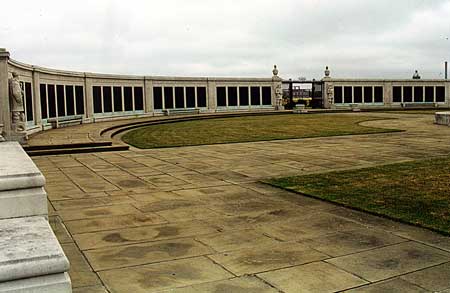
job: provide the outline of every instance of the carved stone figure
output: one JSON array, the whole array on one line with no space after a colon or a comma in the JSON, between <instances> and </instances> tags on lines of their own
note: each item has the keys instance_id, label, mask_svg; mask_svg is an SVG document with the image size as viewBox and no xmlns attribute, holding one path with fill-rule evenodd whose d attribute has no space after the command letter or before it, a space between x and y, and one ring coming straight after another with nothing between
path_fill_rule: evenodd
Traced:
<instances>
[{"instance_id":1,"label":"carved stone figure","mask_svg":"<svg viewBox=\"0 0 450 293\"><path fill-rule=\"evenodd\" d=\"M421 79L421 77L418 72L418 70L415 70L415 72L412 78L415 79Z\"/></svg>"},{"instance_id":2,"label":"carved stone figure","mask_svg":"<svg viewBox=\"0 0 450 293\"><path fill-rule=\"evenodd\" d=\"M25 112L24 105L22 88L21 88L18 74L16 72L12 72L12 77L9 81L10 106L11 111L13 128L16 132L20 132L25 130Z\"/></svg>"},{"instance_id":3,"label":"carved stone figure","mask_svg":"<svg viewBox=\"0 0 450 293\"><path fill-rule=\"evenodd\" d=\"M276 101L277 109L282 110L283 108L283 97L282 84L280 83L278 83L275 89L276 99Z\"/></svg>"},{"instance_id":4,"label":"carved stone figure","mask_svg":"<svg viewBox=\"0 0 450 293\"><path fill-rule=\"evenodd\" d=\"M272 72L273 72L273 76L278 76L279 70L278 72L277 65L274 65L274 68Z\"/></svg>"}]
</instances>

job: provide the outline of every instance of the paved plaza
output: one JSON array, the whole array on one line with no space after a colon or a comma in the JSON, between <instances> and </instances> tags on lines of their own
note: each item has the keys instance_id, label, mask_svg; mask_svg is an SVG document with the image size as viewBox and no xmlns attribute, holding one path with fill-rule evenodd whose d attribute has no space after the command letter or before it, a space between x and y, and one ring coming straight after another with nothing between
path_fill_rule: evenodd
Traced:
<instances>
[{"instance_id":1,"label":"paved plaza","mask_svg":"<svg viewBox=\"0 0 450 293\"><path fill-rule=\"evenodd\" d=\"M422 229L380 218L274 188L260 183L260 179L359 168L450 154L450 127L433 125L433 115L405 115L378 113L369 115L387 119L363 123L372 126L402 129L406 132L293 140L140 150L131 147L130 151L36 157L32 158L47 179L46 189L48 193L51 224L71 264L70 274L75 293L125 292L141 293L164 292L267 293L274 292L450 292L450 238ZM43 132L32 138L30 144L47 144L102 140L99 130L124 121L91 124Z\"/></svg>"}]
</instances>

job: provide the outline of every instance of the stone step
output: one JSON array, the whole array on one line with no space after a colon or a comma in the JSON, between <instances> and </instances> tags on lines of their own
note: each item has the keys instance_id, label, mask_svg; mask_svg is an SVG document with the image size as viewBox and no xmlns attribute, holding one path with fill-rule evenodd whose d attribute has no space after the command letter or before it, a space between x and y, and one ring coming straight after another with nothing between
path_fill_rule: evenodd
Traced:
<instances>
[{"instance_id":1,"label":"stone step","mask_svg":"<svg viewBox=\"0 0 450 293\"><path fill-rule=\"evenodd\" d=\"M28 156L41 156L58 155L71 154L86 153L105 152L120 151L124 151L129 150L129 146L127 145L116 145L114 146L113 145L109 146L85 147L77 148L67 148L57 149L37 150L27 151Z\"/></svg>"},{"instance_id":2,"label":"stone step","mask_svg":"<svg viewBox=\"0 0 450 293\"><path fill-rule=\"evenodd\" d=\"M27 145L22 148L26 151L49 150L56 149L65 149L86 148L99 147L108 146L112 146L112 142L110 141L106 141L102 142L93 142L79 143L63 144L41 145Z\"/></svg>"}]
</instances>

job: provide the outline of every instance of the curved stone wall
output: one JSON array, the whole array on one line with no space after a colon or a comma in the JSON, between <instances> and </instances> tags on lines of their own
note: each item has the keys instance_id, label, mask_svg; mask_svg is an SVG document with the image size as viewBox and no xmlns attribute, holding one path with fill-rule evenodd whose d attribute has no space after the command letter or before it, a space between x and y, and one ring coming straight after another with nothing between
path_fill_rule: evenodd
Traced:
<instances>
[{"instance_id":1,"label":"curved stone wall","mask_svg":"<svg viewBox=\"0 0 450 293\"><path fill-rule=\"evenodd\" d=\"M269 78L229 78L207 77L172 77L150 76L116 75L69 71L50 69L22 63L9 58L9 53L4 51L4 55L0 57L0 64L3 62L7 72L0 75L0 89L5 86L5 75L11 80L13 71L18 74L23 94L26 125L26 133L29 134L43 130L78 123L90 123L106 120L162 115L172 112L183 113L192 113L234 111L253 111L265 109L274 109L276 102L276 89L281 87L281 79L276 76ZM7 112L3 110L3 116L8 116Z\"/></svg>"}]
</instances>

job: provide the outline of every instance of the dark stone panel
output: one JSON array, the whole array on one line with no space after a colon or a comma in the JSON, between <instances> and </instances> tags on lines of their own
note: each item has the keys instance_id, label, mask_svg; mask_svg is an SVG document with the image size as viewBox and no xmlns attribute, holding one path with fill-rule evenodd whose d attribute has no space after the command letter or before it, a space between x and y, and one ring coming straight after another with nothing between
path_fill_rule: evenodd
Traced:
<instances>
[{"instance_id":1,"label":"dark stone panel","mask_svg":"<svg viewBox=\"0 0 450 293\"><path fill-rule=\"evenodd\" d=\"M373 103L373 87L364 87L364 103Z\"/></svg>"},{"instance_id":2,"label":"dark stone panel","mask_svg":"<svg viewBox=\"0 0 450 293\"><path fill-rule=\"evenodd\" d=\"M66 116L65 105L64 86L62 85L57 85L56 88L57 96L57 100L58 116Z\"/></svg>"},{"instance_id":3,"label":"dark stone panel","mask_svg":"<svg viewBox=\"0 0 450 293\"><path fill-rule=\"evenodd\" d=\"M228 105L231 106L236 106L238 105L237 88L238 87L228 87Z\"/></svg>"},{"instance_id":4,"label":"dark stone panel","mask_svg":"<svg viewBox=\"0 0 450 293\"><path fill-rule=\"evenodd\" d=\"M32 121L34 120L33 105L33 98L31 84L30 82L25 82L24 85L25 100L26 114L26 120L28 121Z\"/></svg>"},{"instance_id":5,"label":"dark stone panel","mask_svg":"<svg viewBox=\"0 0 450 293\"><path fill-rule=\"evenodd\" d=\"M103 103L104 111L105 113L109 113L113 111L112 106L112 90L110 86L103 86Z\"/></svg>"},{"instance_id":6,"label":"dark stone panel","mask_svg":"<svg viewBox=\"0 0 450 293\"><path fill-rule=\"evenodd\" d=\"M94 113L102 113L102 104L101 87L99 86L93 86L93 99Z\"/></svg>"},{"instance_id":7,"label":"dark stone panel","mask_svg":"<svg viewBox=\"0 0 450 293\"><path fill-rule=\"evenodd\" d=\"M397 103L401 103L402 101L402 87L400 86L394 86L393 89L393 102Z\"/></svg>"},{"instance_id":8,"label":"dark stone panel","mask_svg":"<svg viewBox=\"0 0 450 293\"><path fill-rule=\"evenodd\" d=\"M344 89L344 103L349 104L350 104L354 101L352 101L353 96L352 91L352 87L348 86L345 86Z\"/></svg>"},{"instance_id":9,"label":"dark stone panel","mask_svg":"<svg viewBox=\"0 0 450 293\"><path fill-rule=\"evenodd\" d=\"M168 109L172 109L174 108L173 99L173 88L171 87L164 87L164 94L165 108Z\"/></svg>"},{"instance_id":10,"label":"dark stone panel","mask_svg":"<svg viewBox=\"0 0 450 293\"><path fill-rule=\"evenodd\" d=\"M434 87L430 86L426 86L428 87L425 87L425 102L434 102Z\"/></svg>"},{"instance_id":11,"label":"dark stone panel","mask_svg":"<svg viewBox=\"0 0 450 293\"><path fill-rule=\"evenodd\" d=\"M143 111L144 109L144 100L143 87L134 87L135 108L136 111Z\"/></svg>"},{"instance_id":12,"label":"dark stone panel","mask_svg":"<svg viewBox=\"0 0 450 293\"><path fill-rule=\"evenodd\" d=\"M252 87L250 88L251 100L251 105L260 105L260 87Z\"/></svg>"},{"instance_id":13,"label":"dark stone panel","mask_svg":"<svg viewBox=\"0 0 450 293\"><path fill-rule=\"evenodd\" d=\"M53 118L56 117L56 98L55 89L55 85L49 84L48 86L47 84L48 98L49 116L49 118Z\"/></svg>"},{"instance_id":14,"label":"dark stone panel","mask_svg":"<svg viewBox=\"0 0 450 293\"><path fill-rule=\"evenodd\" d=\"M217 87L217 107L226 106L226 88L224 87Z\"/></svg>"},{"instance_id":15,"label":"dark stone panel","mask_svg":"<svg viewBox=\"0 0 450 293\"><path fill-rule=\"evenodd\" d=\"M272 105L272 91L271 87L262 87L262 104L265 105Z\"/></svg>"},{"instance_id":16,"label":"dark stone panel","mask_svg":"<svg viewBox=\"0 0 450 293\"><path fill-rule=\"evenodd\" d=\"M440 86L436 87L436 102L445 102L445 87L443 86Z\"/></svg>"},{"instance_id":17,"label":"dark stone panel","mask_svg":"<svg viewBox=\"0 0 450 293\"><path fill-rule=\"evenodd\" d=\"M186 87L186 107L189 108L195 108L195 87Z\"/></svg>"},{"instance_id":18,"label":"dark stone panel","mask_svg":"<svg viewBox=\"0 0 450 293\"><path fill-rule=\"evenodd\" d=\"M85 114L84 105L84 87L82 86L75 86L75 90L76 106L76 113L77 115L81 115Z\"/></svg>"},{"instance_id":19,"label":"dark stone panel","mask_svg":"<svg viewBox=\"0 0 450 293\"><path fill-rule=\"evenodd\" d=\"M354 103L362 103L362 96L363 88L361 86L357 86L355 87L354 88Z\"/></svg>"},{"instance_id":20,"label":"dark stone panel","mask_svg":"<svg viewBox=\"0 0 450 293\"><path fill-rule=\"evenodd\" d=\"M248 106L249 104L249 88L247 87L239 87L239 98L240 106Z\"/></svg>"},{"instance_id":21,"label":"dark stone panel","mask_svg":"<svg viewBox=\"0 0 450 293\"><path fill-rule=\"evenodd\" d=\"M403 87L403 102L412 102L413 91L411 86L407 86Z\"/></svg>"},{"instance_id":22,"label":"dark stone panel","mask_svg":"<svg viewBox=\"0 0 450 293\"><path fill-rule=\"evenodd\" d=\"M184 101L184 88L182 87L175 87L175 108L185 108Z\"/></svg>"},{"instance_id":23,"label":"dark stone panel","mask_svg":"<svg viewBox=\"0 0 450 293\"><path fill-rule=\"evenodd\" d=\"M118 86L114 86L113 89L113 94L114 108L114 112L123 112L122 93L122 88Z\"/></svg>"},{"instance_id":24,"label":"dark stone panel","mask_svg":"<svg viewBox=\"0 0 450 293\"><path fill-rule=\"evenodd\" d=\"M376 86L374 89L374 102L377 103L383 103L384 101L384 94L383 87L380 86Z\"/></svg>"},{"instance_id":25,"label":"dark stone panel","mask_svg":"<svg viewBox=\"0 0 450 293\"><path fill-rule=\"evenodd\" d=\"M154 87L153 90L153 97L154 109L159 110L163 108L162 97L162 87Z\"/></svg>"},{"instance_id":26,"label":"dark stone panel","mask_svg":"<svg viewBox=\"0 0 450 293\"><path fill-rule=\"evenodd\" d=\"M335 88L334 86L334 102L335 104L339 104L343 103L343 91L342 87L340 87L336 86Z\"/></svg>"},{"instance_id":27,"label":"dark stone panel","mask_svg":"<svg viewBox=\"0 0 450 293\"><path fill-rule=\"evenodd\" d=\"M47 99L46 84L40 84L40 93L41 109L41 113L42 119L46 119L48 118L47 107Z\"/></svg>"},{"instance_id":28,"label":"dark stone panel","mask_svg":"<svg viewBox=\"0 0 450 293\"><path fill-rule=\"evenodd\" d=\"M207 102L206 87L197 87L197 106L200 107L207 107Z\"/></svg>"},{"instance_id":29,"label":"dark stone panel","mask_svg":"<svg viewBox=\"0 0 450 293\"><path fill-rule=\"evenodd\" d=\"M424 102L423 91L423 87L421 86L415 86L414 89L414 102L419 103Z\"/></svg>"},{"instance_id":30,"label":"dark stone panel","mask_svg":"<svg viewBox=\"0 0 450 293\"><path fill-rule=\"evenodd\" d=\"M67 115L70 116L76 115L75 114L75 108L74 104L75 102L74 92L74 87L71 85L67 85L65 86L66 94L66 105Z\"/></svg>"},{"instance_id":31,"label":"dark stone panel","mask_svg":"<svg viewBox=\"0 0 450 293\"><path fill-rule=\"evenodd\" d=\"M124 110L127 111L133 111L133 92L132 87L129 86L125 86L124 89Z\"/></svg>"}]
</instances>

